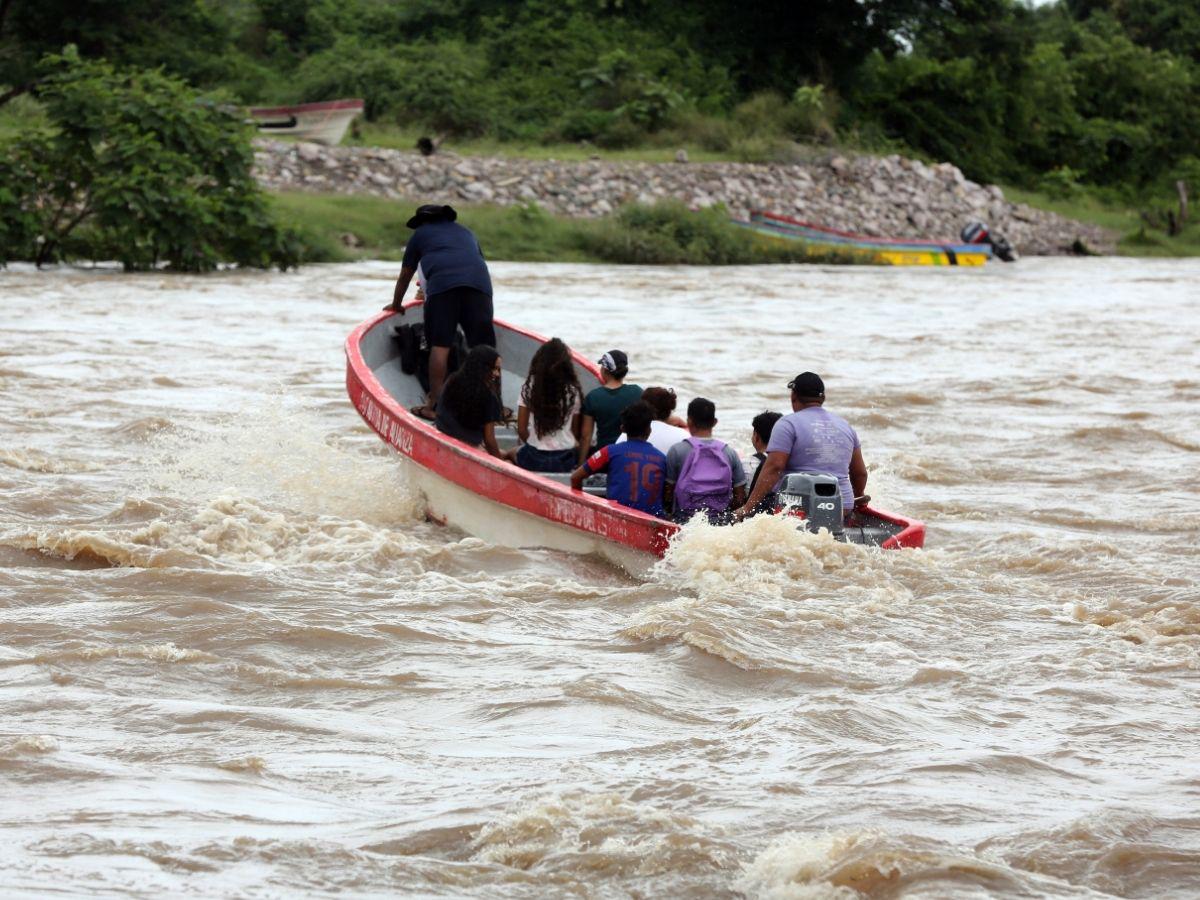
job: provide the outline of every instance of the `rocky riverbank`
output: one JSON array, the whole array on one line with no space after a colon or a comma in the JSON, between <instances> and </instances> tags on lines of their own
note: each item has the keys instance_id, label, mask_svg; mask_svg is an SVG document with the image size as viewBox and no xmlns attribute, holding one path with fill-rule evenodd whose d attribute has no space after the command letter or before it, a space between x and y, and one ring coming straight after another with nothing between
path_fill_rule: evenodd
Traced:
<instances>
[{"instance_id":1,"label":"rocky riverbank","mask_svg":"<svg viewBox=\"0 0 1200 900\"><path fill-rule=\"evenodd\" d=\"M966 222L980 219L1005 236L1025 255L1054 255L1085 250L1102 254L1113 251L1117 236L1107 230L1006 200L1000 187L975 184L948 162L932 166L899 156L881 157L830 155L803 164L676 163L632 163L595 160L576 162L490 157L463 157L444 152L429 156L383 148L334 147L262 140L256 143L257 175L269 189L326 193L364 194L425 202L486 203L504 206L535 203L553 213L582 217L606 216L624 203L676 199L696 208L723 202L733 216L745 217L750 209L768 209L836 228L874 235L952 239Z\"/></svg>"}]
</instances>

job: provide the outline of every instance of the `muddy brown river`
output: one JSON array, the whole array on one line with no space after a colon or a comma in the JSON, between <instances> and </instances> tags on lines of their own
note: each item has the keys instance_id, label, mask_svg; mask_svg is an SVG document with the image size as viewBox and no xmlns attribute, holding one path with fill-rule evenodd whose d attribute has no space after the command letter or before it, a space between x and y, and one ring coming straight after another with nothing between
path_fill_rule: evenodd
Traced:
<instances>
[{"instance_id":1,"label":"muddy brown river","mask_svg":"<svg viewBox=\"0 0 1200 900\"><path fill-rule=\"evenodd\" d=\"M105 268L0 271L0 896L308 896L797 898L1196 897L1200 889L1200 261L1030 259L977 271L795 267L654 269L495 263L498 315L596 356L615 346L630 353L631 380L717 401L720 436L747 452L752 415L787 404L787 380L806 368L825 376L829 406L858 428L877 504L927 521L926 550L889 552L843 545L763 517L732 528L689 527L652 572L635 576L594 557L498 547L427 521L392 452L363 425L344 394L342 340L391 296L393 263L311 267L294 274L128 275Z\"/></svg>"}]
</instances>

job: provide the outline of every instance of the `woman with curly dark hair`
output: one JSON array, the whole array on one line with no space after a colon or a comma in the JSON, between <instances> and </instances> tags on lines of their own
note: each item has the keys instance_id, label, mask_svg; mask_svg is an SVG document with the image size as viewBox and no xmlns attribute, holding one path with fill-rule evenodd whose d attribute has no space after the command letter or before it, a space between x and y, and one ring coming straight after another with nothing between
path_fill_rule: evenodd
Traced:
<instances>
[{"instance_id":1,"label":"woman with curly dark hair","mask_svg":"<svg viewBox=\"0 0 1200 900\"><path fill-rule=\"evenodd\" d=\"M517 424L518 434L524 444L515 455L516 464L528 470L540 472L569 472L575 469L583 392L575 372L570 350L562 340L554 338L540 346L532 358L528 376L521 390Z\"/></svg>"},{"instance_id":2,"label":"woman with curly dark hair","mask_svg":"<svg viewBox=\"0 0 1200 900\"><path fill-rule=\"evenodd\" d=\"M473 446L482 446L493 456L502 457L495 436L495 423L504 420L503 408L498 394L503 361L494 347L482 343L471 349L460 369L446 381L436 407L436 426L442 432Z\"/></svg>"}]
</instances>

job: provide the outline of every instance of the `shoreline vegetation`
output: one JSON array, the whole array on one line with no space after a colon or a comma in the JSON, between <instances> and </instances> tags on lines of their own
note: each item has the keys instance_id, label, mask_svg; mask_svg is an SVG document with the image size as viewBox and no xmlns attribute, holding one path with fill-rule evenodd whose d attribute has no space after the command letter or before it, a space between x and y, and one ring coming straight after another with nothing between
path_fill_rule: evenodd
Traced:
<instances>
[{"instance_id":1,"label":"shoreline vegetation","mask_svg":"<svg viewBox=\"0 0 1200 900\"><path fill-rule=\"evenodd\" d=\"M454 204L463 222L475 233L488 258L495 261L601 263L655 265L738 265L772 263L875 264L868 256L848 250L815 251L800 245L771 241L732 225L721 208L693 211L678 203L666 202L648 206L633 204L602 218L586 219L554 215L534 205L501 207L487 204ZM379 197L274 191L270 196L281 219L298 232L307 262L343 262L365 259L400 260L409 231L405 225L417 202Z\"/></svg>"},{"instance_id":2,"label":"shoreline vegetation","mask_svg":"<svg viewBox=\"0 0 1200 900\"><path fill-rule=\"evenodd\" d=\"M814 249L770 241L730 225L721 206L694 212L678 201L628 205L601 217L585 218L556 214L533 204L513 206L452 201L475 230L491 259L526 262L572 262L661 265L683 264L698 265L777 263L869 264L872 260L852 251ZM404 226L412 207L430 198L417 196L401 198L291 190L266 190L263 197L279 222L295 234L294 262L328 263L369 259L399 260L409 231ZM1006 199L1111 231L1120 236L1115 254L1134 257L1200 257L1200 226L1187 222L1176 236L1167 237L1159 223L1147 223L1145 212L1084 187L1074 186L1057 197L1041 191L1004 187ZM703 148L652 146L610 150L585 143L539 145L483 139L450 142L449 149L467 161L477 156L568 162L668 163L683 149L692 163L741 161ZM47 125L45 110L29 98L21 98L10 108L0 107L0 141ZM369 124L347 137L342 146L411 150L415 129L373 128ZM797 156L831 152L828 147L795 145ZM67 245L67 250L86 251L86 244Z\"/></svg>"},{"instance_id":3,"label":"shoreline vegetation","mask_svg":"<svg viewBox=\"0 0 1200 900\"><path fill-rule=\"evenodd\" d=\"M680 248L676 257L638 258L611 251L604 239L624 227L619 214L597 219L582 219L553 215L538 208L466 204L455 204L463 219L479 237L489 259L518 262L685 264L735 264L800 262L830 264L868 262L850 253L806 254L799 247L790 254L772 254L773 242L755 241L764 252L749 251L749 258L716 258ZM288 191L269 194L284 221L300 230L308 262L346 262L364 259L400 260L408 231L404 224L418 200L405 201L377 197ZM1108 205L1092 197L1069 200L1057 200L1031 192L1009 189L1005 191L1012 200L1121 233L1115 256L1150 258L1186 258L1200 256L1200 226L1189 225L1173 239L1147 227L1136 210ZM637 243L631 238L628 245L636 249ZM692 214L677 208L675 214Z\"/></svg>"},{"instance_id":4,"label":"shoreline vegetation","mask_svg":"<svg viewBox=\"0 0 1200 900\"><path fill-rule=\"evenodd\" d=\"M118 258L128 267L202 271L227 262L264 267L396 253L405 232L393 233L393 207L435 200L460 204L492 234L493 257L661 263L850 262L854 254L767 245L720 218L720 204L742 217L749 202L835 227L892 237L952 238L965 221L980 219L1030 253L1110 251L1136 256L1200 256L1200 229L1186 211L1200 192L1200 27L1193 0L985 0L965 5L923 0L813 3L802 18L784 3L593 2L465 0L451 4L338 0L151 0L81 6L68 0L9 0L0 4L0 261ZM318 171L265 182L255 164L246 107L362 97L365 111L342 148L342 174L323 184ZM548 186L517 196L479 175L465 175L479 191L392 181L361 192L343 177L369 155L409 153L420 137L482 168L497 157L518 174L574 166L605 189ZM684 161L750 184L688 191L667 175L650 192L605 185L618 167ZM827 162L812 194L761 172L820 168ZM889 177L889 167L942 183L942 190ZM731 170L728 163L756 165L755 178ZM1053 215L1082 222L1074 236ZM292 190L386 197L280 194Z\"/></svg>"}]
</instances>

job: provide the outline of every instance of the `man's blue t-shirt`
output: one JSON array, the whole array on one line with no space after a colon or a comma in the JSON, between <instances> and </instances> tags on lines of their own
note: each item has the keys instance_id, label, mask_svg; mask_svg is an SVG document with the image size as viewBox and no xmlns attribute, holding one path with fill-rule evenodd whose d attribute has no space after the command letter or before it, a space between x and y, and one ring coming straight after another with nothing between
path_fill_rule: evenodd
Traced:
<instances>
[{"instance_id":1,"label":"man's blue t-shirt","mask_svg":"<svg viewBox=\"0 0 1200 900\"><path fill-rule=\"evenodd\" d=\"M663 516L663 488L667 457L645 440L630 440L602 447L585 462L584 468L590 475L608 471L606 498L656 516Z\"/></svg>"},{"instance_id":2,"label":"man's blue t-shirt","mask_svg":"<svg viewBox=\"0 0 1200 900\"><path fill-rule=\"evenodd\" d=\"M424 224L416 228L405 249L402 266L414 269L420 264L425 282L425 295L432 296L460 287L473 288L489 295L493 293L489 272L476 238L469 229L454 222L443 221Z\"/></svg>"}]
</instances>

